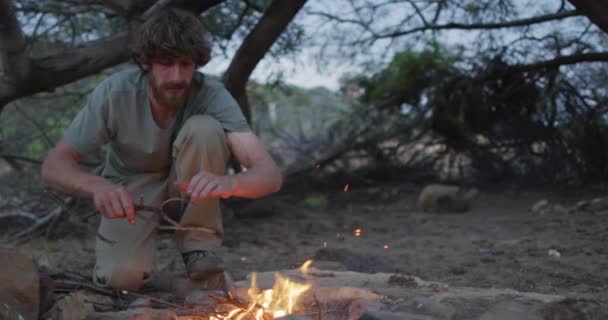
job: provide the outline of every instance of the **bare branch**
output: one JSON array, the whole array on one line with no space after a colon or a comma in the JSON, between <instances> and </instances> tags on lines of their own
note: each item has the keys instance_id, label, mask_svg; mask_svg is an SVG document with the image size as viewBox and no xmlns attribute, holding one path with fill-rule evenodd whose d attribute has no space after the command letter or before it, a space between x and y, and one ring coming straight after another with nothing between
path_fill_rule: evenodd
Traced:
<instances>
[{"instance_id":1,"label":"bare branch","mask_svg":"<svg viewBox=\"0 0 608 320\"><path fill-rule=\"evenodd\" d=\"M10 0L0 0L0 81L8 81L8 79L22 79L29 73L29 61L25 53L26 47L26 41L15 14L14 8Z\"/></svg>"},{"instance_id":2,"label":"bare branch","mask_svg":"<svg viewBox=\"0 0 608 320\"><path fill-rule=\"evenodd\" d=\"M565 65L570 65L579 63L600 62L604 62L608 61L608 52L598 52L596 53L588 53L576 54L565 56L559 56L549 60L522 65L516 65L511 69L518 71L528 71L540 69L550 68L557 67Z\"/></svg>"},{"instance_id":3,"label":"bare branch","mask_svg":"<svg viewBox=\"0 0 608 320\"><path fill-rule=\"evenodd\" d=\"M457 29L465 30L484 29L495 29L520 27L578 16L582 16L582 12L575 10L566 11L509 21L493 23L458 23L436 24L431 24L426 20L423 19L423 25L409 29L404 30L400 29L388 32L380 32L376 30L368 23L360 19L342 17L325 12L319 11L308 11L309 14L319 16L338 23L351 24L359 27L369 33L369 37L359 37L359 39L349 42L350 45L355 45L363 43L373 43L379 39L395 38L425 31L433 31ZM432 21L437 21L439 14L439 6ZM420 9L416 9L416 14L422 18L422 13Z\"/></svg>"},{"instance_id":4,"label":"bare branch","mask_svg":"<svg viewBox=\"0 0 608 320\"><path fill-rule=\"evenodd\" d=\"M608 32L608 4L606 1L588 0L567 0L571 3L580 11L584 14L596 25L605 32Z\"/></svg>"},{"instance_id":5,"label":"bare branch","mask_svg":"<svg viewBox=\"0 0 608 320\"><path fill-rule=\"evenodd\" d=\"M26 50L24 37L16 19L10 0L0 0L0 112L5 104L20 97L43 91L51 91L57 87L74 81L86 76L99 72L104 69L127 61L129 57L127 46L128 37L126 31L105 39L89 43L83 46L69 49L33 59L28 58L29 54ZM189 9L198 14L224 0L195 1L175 0L170 4ZM121 10L126 14L131 14L130 10L134 10L135 1L103 0L102 4ZM143 15L147 17L168 4L170 0L157 0ZM136 22L137 18L133 18L131 22ZM92 5L94 1L86 3Z\"/></svg>"},{"instance_id":6,"label":"bare branch","mask_svg":"<svg viewBox=\"0 0 608 320\"><path fill-rule=\"evenodd\" d=\"M490 23L475 23L471 24L459 23L451 23L436 25L423 26L406 30L402 30L384 34L380 34L376 37L383 38L389 38L402 36L418 32L433 30L439 30L458 29L463 30L486 29L495 29L519 27L525 26L573 17L583 15L579 10L571 10L570 11L560 12L521 19L504 22Z\"/></svg>"},{"instance_id":7,"label":"bare branch","mask_svg":"<svg viewBox=\"0 0 608 320\"><path fill-rule=\"evenodd\" d=\"M122 16L127 16L133 6L133 0L99 0L100 3L116 12L118 14Z\"/></svg>"},{"instance_id":8,"label":"bare branch","mask_svg":"<svg viewBox=\"0 0 608 320\"><path fill-rule=\"evenodd\" d=\"M141 16L144 20L148 18L154 13L168 5L168 3L172 0L158 0L158 1L147 9Z\"/></svg>"},{"instance_id":9,"label":"bare branch","mask_svg":"<svg viewBox=\"0 0 608 320\"><path fill-rule=\"evenodd\" d=\"M28 75L27 82L22 83L22 85L5 81L0 83L0 106L19 97L30 95L42 91L51 91L58 86L69 83L88 75L96 73L104 69L126 61L129 57L126 45L127 41L127 34L124 32L109 39L95 42L83 47L70 49L48 56L32 60L32 71Z\"/></svg>"}]
</instances>

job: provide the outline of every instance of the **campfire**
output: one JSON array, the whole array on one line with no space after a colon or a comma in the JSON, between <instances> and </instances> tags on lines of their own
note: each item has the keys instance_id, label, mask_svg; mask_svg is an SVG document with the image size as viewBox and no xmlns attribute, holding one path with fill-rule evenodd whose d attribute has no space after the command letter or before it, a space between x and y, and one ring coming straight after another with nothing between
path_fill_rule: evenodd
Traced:
<instances>
[{"instance_id":1,"label":"campfire","mask_svg":"<svg viewBox=\"0 0 608 320\"><path fill-rule=\"evenodd\" d=\"M275 282L273 288L264 290L260 290L257 286L257 274L252 272L251 279L251 287L248 289L247 294L250 302L247 308L242 308L232 304L232 310L226 312L219 312L218 314L210 316L210 320L238 320L253 319L257 320L281 318L294 313L298 306L298 300L304 292L310 289L312 285L308 283L301 283L294 281L283 275L277 272L275 275ZM298 270L304 275L308 272L308 268L313 261L308 259ZM232 301L236 299L231 291L227 292Z\"/></svg>"}]
</instances>

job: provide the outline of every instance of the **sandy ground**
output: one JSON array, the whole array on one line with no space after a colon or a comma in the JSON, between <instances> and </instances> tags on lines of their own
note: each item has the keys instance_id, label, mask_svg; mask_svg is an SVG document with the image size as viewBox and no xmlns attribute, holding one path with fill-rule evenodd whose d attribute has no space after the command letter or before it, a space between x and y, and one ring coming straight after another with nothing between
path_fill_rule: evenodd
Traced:
<instances>
[{"instance_id":1,"label":"sandy ground","mask_svg":"<svg viewBox=\"0 0 608 320\"><path fill-rule=\"evenodd\" d=\"M563 295L578 298L590 298L608 304L608 214L585 212L550 212L543 214L531 212L530 207L540 199L569 206L580 200L596 196L598 192L576 191L527 190L520 187L497 187L492 190L482 190L471 211L463 214L436 214L420 212L416 205L418 186L391 183L368 185L350 184L346 193L341 182L323 186L289 186L280 194L267 201L254 213L243 211L237 206L226 214L224 245L220 253L227 263L228 269L235 279L244 279L251 271L265 271L292 268L315 256L319 260L333 260L346 269L365 272L395 271L415 275L425 280L445 282L450 285L486 288L509 288L521 291ZM73 210L74 216L60 220L48 237L40 236L19 246L33 250L39 262L56 272L72 271L90 276L94 265L94 231L97 217L85 223L82 217L90 214L90 208ZM43 204L33 205L38 199L33 193L43 191L37 183L30 184L28 191L16 191L13 184L16 180L3 177L3 202L0 211L6 213L20 206L30 206L32 211L43 209ZM159 244L159 269L171 264L180 264L169 235L162 235ZM550 249L559 252L559 257L549 254ZM29 197L20 203L18 197ZM326 203L318 200L325 196Z\"/></svg>"}]
</instances>

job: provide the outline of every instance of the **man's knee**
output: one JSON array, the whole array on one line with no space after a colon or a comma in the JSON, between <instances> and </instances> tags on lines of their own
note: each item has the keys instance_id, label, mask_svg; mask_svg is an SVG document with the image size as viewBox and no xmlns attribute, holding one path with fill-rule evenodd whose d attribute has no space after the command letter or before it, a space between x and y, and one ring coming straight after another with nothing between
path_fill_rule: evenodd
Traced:
<instances>
[{"instance_id":1,"label":"man's knee","mask_svg":"<svg viewBox=\"0 0 608 320\"><path fill-rule=\"evenodd\" d=\"M112 269L111 274L106 275L96 272L94 276L95 282L98 286L109 287L117 290L138 291L143 285L151 276L151 271L127 265L117 265Z\"/></svg>"},{"instance_id":2,"label":"man's knee","mask_svg":"<svg viewBox=\"0 0 608 320\"><path fill-rule=\"evenodd\" d=\"M223 127L219 121L210 116L206 115L194 115L187 119L180 130L177 136L182 136L188 139L192 139L196 141L205 141L209 139L219 138L223 140L225 137L225 133Z\"/></svg>"}]
</instances>

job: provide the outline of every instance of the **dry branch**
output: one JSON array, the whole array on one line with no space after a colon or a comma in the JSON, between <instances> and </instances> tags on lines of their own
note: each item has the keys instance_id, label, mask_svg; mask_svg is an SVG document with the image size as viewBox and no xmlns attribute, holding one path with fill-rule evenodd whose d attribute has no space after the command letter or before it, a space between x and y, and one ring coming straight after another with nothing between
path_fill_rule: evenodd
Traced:
<instances>
[{"instance_id":1,"label":"dry branch","mask_svg":"<svg viewBox=\"0 0 608 320\"><path fill-rule=\"evenodd\" d=\"M13 235L9 239L9 241L19 241L26 237L30 236L33 233L38 230L42 227L46 225L65 212L64 208L63 206L59 206L48 212L43 215L42 217L34 219L34 224L27 228ZM22 216L28 216L28 217L32 216L36 217L38 216L31 213L23 212L18 213Z\"/></svg>"}]
</instances>

